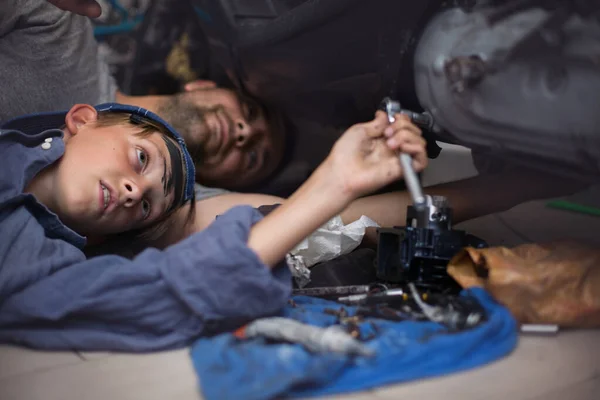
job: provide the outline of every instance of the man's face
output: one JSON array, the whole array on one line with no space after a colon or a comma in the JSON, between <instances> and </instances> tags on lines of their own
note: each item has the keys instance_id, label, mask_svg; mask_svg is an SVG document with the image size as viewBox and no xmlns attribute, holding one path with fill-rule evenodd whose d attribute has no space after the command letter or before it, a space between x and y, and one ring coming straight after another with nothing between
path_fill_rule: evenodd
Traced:
<instances>
[{"instance_id":1,"label":"man's face","mask_svg":"<svg viewBox=\"0 0 600 400\"><path fill-rule=\"evenodd\" d=\"M281 160L284 149L284 135L280 132L275 132L269 125L263 107L251 99L239 95L231 90L214 87L207 87L178 94L169 98L157 112L173 125L176 130L182 134L190 151L196 162L196 179L206 185L234 189L243 188L259 183L275 171Z\"/></svg>"},{"instance_id":2,"label":"man's face","mask_svg":"<svg viewBox=\"0 0 600 400\"><path fill-rule=\"evenodd\" d=\"M57 188L55 192L58 213L66 224L81 234L94 236L115 234L148 226L163 216L173 200L173 189L168 187L171 180L171 162L167 148L162 135L156 132L144 137L135 134L140 131L133 126L121 125L106 127L97 127L91 122L78 128L77 133L66 140L64 156L59 160L55 184Z\"/></svg>"}]
</instances>

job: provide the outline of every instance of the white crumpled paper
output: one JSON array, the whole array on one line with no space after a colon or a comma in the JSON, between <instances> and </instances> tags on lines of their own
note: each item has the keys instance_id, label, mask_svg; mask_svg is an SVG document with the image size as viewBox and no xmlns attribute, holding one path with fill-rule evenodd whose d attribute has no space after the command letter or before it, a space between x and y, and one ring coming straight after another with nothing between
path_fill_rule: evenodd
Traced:
<instances>
[{"instance_id":1,"label":"white crumpled paper","mask_svg":"<svg viewBox=\"0 0 600 400\"><path fill-rule=\"evenodd\" d=\"M368 227L380 227L377 223L371 219L365 216L345 226L340 216L336 216L305 239L299 244L287 255L286 260L299 287L304 287L310 280L310 272L309 268L318 263L328 261L352 251L360 244Z\"/></svg>"}]
</instances>

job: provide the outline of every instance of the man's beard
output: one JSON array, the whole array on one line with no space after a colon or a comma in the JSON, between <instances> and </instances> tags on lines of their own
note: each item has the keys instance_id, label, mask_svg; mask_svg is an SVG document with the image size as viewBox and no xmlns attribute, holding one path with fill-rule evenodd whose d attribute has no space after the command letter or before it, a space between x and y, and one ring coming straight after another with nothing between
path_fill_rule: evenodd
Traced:
<instances>
[{"instance_id":1,"label":"man's beard","mask_svg":"<svg viewBox=\"0 0 600 400\"><path fill-rule=\"evenodd\" d=\"M181 93L170 96L157 107L158 115L165 119L184 139L189 152L195 162L205 157L205 149L210 133L208 126L205 120L205 115L210 112L219 107L212 108L198 106L194 104L186 98L187 93Z\"/></svg>"}]
</instances>

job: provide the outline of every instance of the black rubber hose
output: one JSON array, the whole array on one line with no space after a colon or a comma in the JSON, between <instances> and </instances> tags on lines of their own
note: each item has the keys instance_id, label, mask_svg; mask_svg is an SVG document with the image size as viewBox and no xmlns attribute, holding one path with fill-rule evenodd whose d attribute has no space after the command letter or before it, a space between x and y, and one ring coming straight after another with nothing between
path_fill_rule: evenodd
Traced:
<instances>
[{"instance_id":1,"label":"black rubber hose","mask_svg":"<svg viewBox=\"0 0 600 400\"><path fill-rule=\"evenodd\" d=\"M341 14L350 7L362 0L307 0L306 2L296 7L291 11L269 22L267 29L251 29L243 30L238 37L237 44L239 46L247 47L257 45L271 45L285 40L295 35L315 28L330 21L331 17Z\"/></svg>"}]
</instances>

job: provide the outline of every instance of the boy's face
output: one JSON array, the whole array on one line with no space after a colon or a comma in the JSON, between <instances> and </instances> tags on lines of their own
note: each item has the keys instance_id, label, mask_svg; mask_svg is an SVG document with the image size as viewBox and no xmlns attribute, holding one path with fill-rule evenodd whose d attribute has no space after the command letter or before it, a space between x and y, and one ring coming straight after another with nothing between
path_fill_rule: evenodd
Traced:
<instances>
[{"instance_id":1,"label":"boy's face","mask_svg":"<svg viewBox=\"0 0 600 400\"><path fill-rule=\"evenodd\" d=\"M54 193L56 206L61 219L70 227L81 234L89 236L108 235L145 227L162 217L173 201L173 191L168 189L167 182L171 181L171 160L163 137L159 132L143 137L135 134L140 132L134 125L120 125L105 127L96 126L91 120L84 123L76 123L72 130L67 122L65 152L58 164L54 182L56 186Z\"/></svg>"}]
</instances>

